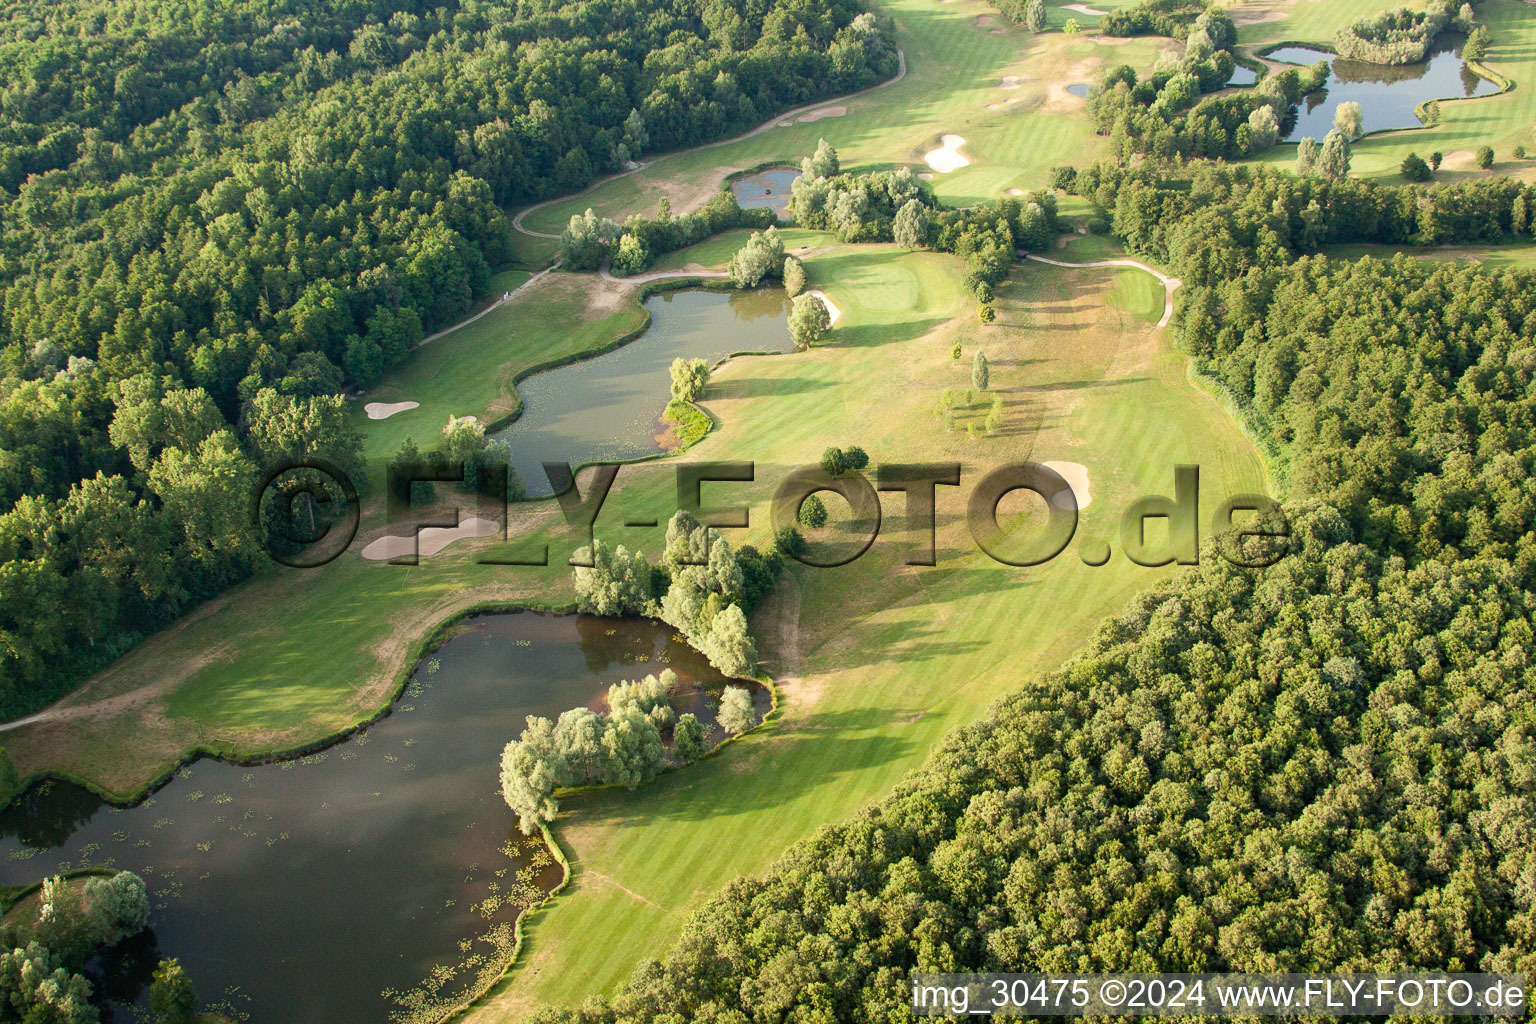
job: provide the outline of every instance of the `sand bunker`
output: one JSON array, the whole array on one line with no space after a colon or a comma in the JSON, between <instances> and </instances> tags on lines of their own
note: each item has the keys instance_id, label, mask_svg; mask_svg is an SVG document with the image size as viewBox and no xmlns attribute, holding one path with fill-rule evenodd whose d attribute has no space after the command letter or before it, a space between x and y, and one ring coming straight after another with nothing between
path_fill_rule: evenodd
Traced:
<instances>
[{"instance_id":1,"label":"sand bunker","mask_svg":"<svg viewBox=\"0 0 1536 1024\"><path fill-rule=\"evenodd\" d=\"M425 556L434 555L450 544L461 539L490 536L499 533L502 528L495 521L477 517L462 520L456 528L429 527L422 530L418 540L408 536L387 536L376 539L364 547L361 553L365 559L380 561L415 553Z\"/></svg>"},{"instance_id":2,"label":"sand bunker","mask_svg":"<svg viewBox=\"0 0 1536 1024\"><path fill-rule=\"evenodd\" d=\"M993 28L988 30L988 34L994 36L1002 34L1002 29L998 28Z\"/></svg>"},{"instance_id":3,"label":"sand bunker","mask_svg":"<svg viewBox=\"0 0 1536 1024\"><path fill-rule=\"evenodd\" d=\"M846 107L838 105L821 108L807 113L798 119L802 123L814 122L827 117L840 117L846 115Z\"/></svg>"},{"instance_id":4,"label":"sand bunker","mask_svg":"<svg viewBox=\"0 0 1536 1024\"><path fill-rule=\"evenodd\" d=\"M369 403L364 407L368 418L375 420L386 419L398 413L414 409L419 407L419 402L405 401L394 403Z\"/></svg>"},{"instance_id":5,"label":"sand bunker","mask_svg":"<svg viewBox=\"0 0 1536 1024\"><path fill-rule=\"evenodd\" d=\"M921 180L929 181L934 180L936 176L930 172L921 172L916 176Z\"/></svg>"},{"instance_id":6,"label":"sand bunker","mask_svg":"<svg viewBox=\"0 0 1536 1024\"><path fill-rule=\"evenodd\" d=\"M793 122L787 121L783 121L778 123L778 127L784 128L788 128L793 126Z\"/></svg>"},{"instance_id":7,"label":"sand bunker","mask_svg":"<svg viewBox=\"0 0 1536 1024\"><path fill-rule=\"evenodd\" d=\"M1475 155L1471 150L1456 150L1444 155L1443 164L1447 169L1462 170L1476 170Z\"/></svg>"},{"instance_id":8,"label":"sand bunker","mask_svg":"<svg viewBox=\"0 0 1536 1024\"><path fill-rule=\"evenodd\" d=\"M815 296L823 302L829 312L830 324L834 327L840 318L841 312L838 306L821 290L808 290L804 294Z\"/></svg>"},{"instance_id":9,"label":"sand bunker","mask_svg":"<svg viewBox=\"0 0 1536 1024\"><path fill-rule=\"evenodd\" d=\"M1018 188L1010 188L1005 190L1005 194L1011 196L1022 196L1025 194L1023 190Z\"/></svg>"},{"instance_id":10,"label":"sand bunker","mask_svg":"<svg viewBox=\"0 0 1536 1024\"><path fill-rule=\"evenodd\" d=\"M1020 81L1019 76L1011 75L1003 77L1000 84L1000 88L1007 89L1016 89L1020 87Z\"/></svg>"},{"instance_id":11,"label":"sand bunker","mask_svg":"<svg viewBox=\"0 0 1536 1024\"><path fill-rule=\"evenodd\" d=\"M1064 5L1062 9L1079 13L1090 16L1102 16L1109 12L1090 7L1080 3Z\"/></svg>"},{"instance_id":12,"label":"sand bunker","mask_svg":"<svg viewBox=\"0 0 1536 1024\"><path fill-rule=\"evenodd\" d=\"M989 14L983 14L976 17L975 24L979 27L984 27L990 25L994 20L993 16Z\"/></svg>"},{"instance_id":13,"label":"sand bunker","mask_svg":"<svg viewBox=\"0 0 1536 1024\"><path fill-rule=\"evenodd\" d=\"M1050 469L1067 481L1071 491L1071 497L1064 491L1053 495L1051 500L1057 507L1070 510L1074 499L1079 510L1088 507L1092 501L1088 470L1083 465L1073 462L1048 461L1041 464L1046 468Z\"/></svg>"},{"instance_id":14,"label":"sand bunker","mask_svg":"<svg viewBox=\"0 0 1536 1024\"><path fill-rule=\"evenodd\" d=\"M948 173L969 165L970 160L958 151L966 141L963 137L952 134L946 134L941 137L942 146L927 153L924 158L925 162L936 171L940 173Z\"/></svg>"},{"instance_id":15,"label":"sand bunker","mask_svg":"<svg viewBox=\"0 0 1536 1024\"><path fill-rule=\"evenodd\" d=\"M1288 13L1284 11L1269 11L1265 12L1255 12L1235 15L1233 19L1236 24L1248 25L1274 22L1284 19Z\"/></svg>"}]
</instances>

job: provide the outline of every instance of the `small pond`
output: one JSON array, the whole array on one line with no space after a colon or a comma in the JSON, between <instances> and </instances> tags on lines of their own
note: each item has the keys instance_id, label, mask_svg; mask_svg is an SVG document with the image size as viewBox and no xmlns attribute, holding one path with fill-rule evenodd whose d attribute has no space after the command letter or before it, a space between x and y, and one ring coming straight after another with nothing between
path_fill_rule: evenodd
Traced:
<instances>
[{"instance_id":1,"label":"small pond","mask_svg":"<svg viewBox=\"0 0 1536 1024\"><path fill-rule=\"evenodd\" d=\"M766 208L774 211L780 219L788 218L792 182L801 172L795 167L773 167L734 179L730 187L740 206L746 209Z\"/></svg>"},{"instance_id":2,"label":"small pond","mask_svg":"<svg viewBox=\"0 0 1536 1024\"><path fill-rule=\"evenodd\" d=\"M1087 83L1078 83L1066 86L1066 92L1074 96L1087 99L1093 86Z\"/></svg>"},{"instance_id":3,"label":"small pond","mask_svg":"<svg viewBox=\"0 0 1536 1024\"><path fill-rule=\"evenodd\" d=\"M661 293L646 301L652 324L641 337L605 354L535 374L517 385L523 404L521 415L496 435L511 446L511 462L532 498L552 493L541 463L564 462L573 467L590 462L627 460L661 452L662 416L670 394L670 365L675 358L704 358L711 363L732 353L744 351L785 352L793 348L786 326L790 302L781 288L724 292L695 289Z\"/></svg>"},{"instance_id":4,"label":"small pond","mask_svg":"<svg viewBox=\"0 0 1536 1024\"><path fill-rule=\"evenodd\" d=\"M713 708L727 681L662 623L520 612L465 619L417 668L391 714L326 750L297 759L249 767L199 759L133 808L114 808L73 784L43 783L0 814L0 881L15 885L87 863L133 870L145 877L152 897L151 932L129 941L127 976L113 979L124 1004L138 1000L159 955L178 957L189 970L202 999L254 1024L377 1024L434 1019L431 1011L469 989L480 969L500 974L516 914L555 885L561 873L542 842L521 836L498 791L499 752L533 714L553 718L578 704L601 708L608 685L670 668L686 683L672 701L679 714L692 711L719 741ZM761 715L770 702L766 690L751 683ZM117 1023L135 1019L128 1004L112 1007Z\"/></svg>"},{"instance_id":5,"label":"small pond","mask_svg":"<svg viewBox=\"0 0 1536 1024\"><path fill-rule=\"evenodd\" d=\"M1421 126L1415 110L1420 103L1432 99L1480 96L1499 91L1496 84L1475 74L1458 55L1465 36L1445 32L1427 62L1391 66L1344 59L1323 51L1301 46L1284 47L1265 55L1270 60L1311 66L1321 59L1331 63L1332 73L1327 87L1302 98L1295 127L1283 139L1295 141L1307 136L1321 141L1332 127L1336 108L1345 101L1360 102L1364 115L1365 132Z\"/></svg>"},{"instance_id":6,"label":"small pond","mask_svg":"<svg viewBox=\"0 0 1536 1024\"><path fill-rule=\"evenodd\" d=\"M1240 87L1253 85L1258 81L1259 75L1258 71L1237 63L1227 85L1231 87Z\"/></svg>"}]
</instances>

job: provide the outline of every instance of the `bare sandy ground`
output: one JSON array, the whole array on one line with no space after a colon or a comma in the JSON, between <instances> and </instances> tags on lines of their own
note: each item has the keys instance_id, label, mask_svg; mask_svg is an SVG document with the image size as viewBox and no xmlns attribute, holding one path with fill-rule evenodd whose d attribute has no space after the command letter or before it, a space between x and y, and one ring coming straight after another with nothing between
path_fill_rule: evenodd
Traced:
<instances>
[{"instance_id":1,"label":"bare sandy ground","mask_svg":"<svg viewBox=\"0 0 1536 1024\"><path fill-rule=\"evenodd\" d=\"M817 109L802 116L798 119L801 123L808 123L817 121L823 118L845 116L847 112L846 106L837 105Z\"/></svg>"},{"instance_id":2,"label":"bare sandy ground","mask_svg":"<svg viewBox=\"0 0 1536 1024\"><path fill-rule=\"evenodd\" d=\"M388 403L372 402L365 405L365 411L369 419L376 420L386 419L398 413L414 409L419 407L419 403L414 401L402 401L404 402Z\"/></svg>"},{"instance_id":3,"label":"bare sandy ground","mask_svg":"<svg viewBox=\"0 0 1536 1024\"><path fill-rule=\"evenodd\" d=\"M969 165L971 161L960 152L960 147L964 145L966 140L958 135L946 134L941 137L942 146L925 154L924 161L938 173L948 173Z\"/></svg>"},{"instance_id":4,"label":"bare sandy ground","mask_svg":"<svg viewBox=\"0 0 1536 1024\"><path fill-rule=\"evenodd\" d=\"M1052 496L1052 503L1063 509L1072 509L1074 500L1078 510L1089 507L1092 499L1088 469L1081 464L1073 462L1055 461L1047 461L1040 464L1061 476L1068 484L1071 490L1071 498L1064 491Z\"/></svg>"},{"instance_id":5,"label":"bare sandy ground","mask_svg":"<svg viewBox=\"0 0 1536 1024\"><path fill-rule=\"evenodd\" d=\"M495 521L478 517L462 520L456 528L429 527L422 530L418 537L391 535L378 538L364 547L361 553L365 559L380 561L414 553L426 556L434 555L450 544L461 539L490 536L500 532L501 526Z\"/></svg>"}]
</instances>

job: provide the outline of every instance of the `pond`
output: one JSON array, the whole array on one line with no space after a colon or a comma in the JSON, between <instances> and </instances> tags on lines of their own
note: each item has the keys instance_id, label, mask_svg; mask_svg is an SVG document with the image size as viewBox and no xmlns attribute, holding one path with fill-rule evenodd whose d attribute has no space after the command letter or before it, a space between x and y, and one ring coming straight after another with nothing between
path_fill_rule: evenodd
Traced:
<instances>
[{"instance_id":1,"label":"pond","mask_svg":"<svg viewBox=\"0 0 1536 1024\"><path fill-rule=\"evenodd\" d=\"M1241 87L1254 85L1258 81L1259 75L1258 71L1237 63L1227 85L1229 87Z\"/></svg>"},{"instance_id":2,"label":"pond","mask_svg":"<svg viewBox=\"0 0 1536 1024\"><path fill-rule=\"evenodd\" d=\"M746 351L785 352L793 349L786 327L790 301L781 288L725 292L695 289L662 293L646 300L652 323L642 336L610 352L533 375L517 385L523 404L521 415L495 436L511 445L511 462L532 498L552 493L541 463L566 462L573 468L587 462L628 460L662 452L663 425L659 421L670 395L670 366L674 358L703 358L712 363L732 353Z\"/></svg>"},{"instance_id":3,"label":"pond","mask_svg":"<svg viewBox=\"0 0 1536 1024\"><path fill-rule=\"evenodd\" d=\"M788 217L792 183L800 173L799 168L785 167L768 168L733 180L730 187L740 206L746 209L765 208L773 210L782 220Z\"/></svg>"},{"instance_id":4,"label":"pond","mask_svg":"<svg viewBox=\"0 0 1536 1024\"><path fill-rule=\"evenodd\" d=\"M523 905L541 898L561 877L542 840L523 838L497 789L498 756L531 714L553 718L579 704L601 709L608 685L672 668L684 682L672 704L710 724L711 742L721 739L712 710L727 681L661 622L519 612L473 617L451 629L442 645L419 664L391 714L319 754L245 767L204 758L186 767L139 805L119 810L74 785L45 782L0 813L0 881L16 885L87 863L137 871L151 888L151 935L140 936L130 960L138 976L114 979L125 1002L140 998L158 955L178 957L189 970L202 999L254 1024L375 1024L435 1020L434 1010L469 990L480 970L499 975L509 953L511 924ZM769 705L767 690L751 683L760 715ZM113 1006L114 1021L134 1020L132 1008Z\"/></svg>"},{"instance_id":5,"label":"pond","mask_svg":"<svg viewBox=\"0 0 1536 1024\"><path fill-rule=\"evenodd\" d=\"M1390 66L1345 59L1323 51L1301 46L1284 47L1264 55L1270 60L1311 66L1321 59L1330 62L1333 71L1327 87L1302 99L1294 129L1282 138L1289 141L1311 136L1320 142L1332 128L1335 111L1341 102L1359 101L1364 113L1365 132L1421 126L1415 110L1422 101L1477 96L1498 92L1498 85L1474 73L1458 55L1465 36L1446 32L1427 61L1412 64Z\"/></svg>"},{"instance_id":6,"label":"pond","mask_svg":"<svg viewBox=\"0 0 1536 1024\"><path fill-rule=\"evenodd\" d=\"M1081 98L1087 98L1092 90L1093 86L1087 83L1076 83L1078 84L1067 85L1065 91L1069 94Z\"/></svg>"}]
</instances>

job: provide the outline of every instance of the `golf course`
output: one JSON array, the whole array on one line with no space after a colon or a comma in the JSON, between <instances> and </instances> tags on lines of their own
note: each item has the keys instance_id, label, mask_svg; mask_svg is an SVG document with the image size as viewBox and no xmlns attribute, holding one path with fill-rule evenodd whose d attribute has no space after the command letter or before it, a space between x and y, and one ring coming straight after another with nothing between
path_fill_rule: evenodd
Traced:
<instances>
[{"instance_id":1,"label":"golf course","mask_svg":"<svg viewBox=\"0 0 1536 1024\"><path fill-rule=\"evenodd\" d=\"M1174 494L1176 466L1198 466L1201 533L1227 497L1285 490L1218 390L1193 371L1170 326L1180 283L1087 228L1088 203L1063 194L1055 248L1013 263L982 321L960 256L885 242L841 242L833 232L781 224L784 245L838 317L820 344L798 352L780 335L787 298L750 306L720 280L752 232L737 227L660 258L639 279L552 267L565 224L588 209L613 220L698 210L738 171L801 162L825 138L848 171L912 170L946 208L966 208L1049 187L1052 169L1110 157L1082 98L1065 90L1122 63L1146 72L1183 46L1161 36L1103 37L1094 16L1048 2L1046 30L1032 34L980 0L873 0L902 52L896 79L788 114L735 139L644 158L581 193L509 212L510 253L470 322L430 337L346 407L369 467L357 534L341 557L315 569L267 567L136 646L60 701L0 733L21 778L72 781L119 804L136 802L202 755L243 763L315 752L390 712L447 623L476 610L575 610L570 554L590 541L551 497L513 503L501 522L403 566L362 554L367 545L409 531L386 510L384 468L405 443L435 444L451 417L473 416L493 433L536 411L540 375L601 371L650 330L689 334L714 366L696 402L711 429L683 451L668 451L664 375L624 423L625 459L592 532L660 563L665 525L677 507L677 467L698 462L753 462L754 480L704 484L706 507L746 506L751 525L722 531L732 547L774 545L773 494L791 471L818 463L828 446L861 446L871 465L959 463L960 485L937 487L936 565L911 564L927 536L898 493L883 491L881 529L862 557L831 569L790 562L749 624L777 710L710 756L636 787L594 787L563 795L549 833L569 871L555 897L522 916L514 959L455 1019L497 1024L616 991L644 958L660 956L682 933L692 910L740 876L765 876L787 848L887 795L957 728L976 721L997 701L1066 662L1099 624L1184 567L1141 567L1122 555L1121 515L1141 497ZM1353 148L1354 176L1394 180L1407 154L1445 153L1444 182L1536 177L1536 159L1516 160L1515 146L1536 147L1536 20L1523 0L1485 0L1477 14L1493 31L1485 66L1517 85L1497 95L1447 102L1434 126L1366 135ZM1008 566L981 551L965 512L972 489L991 468L1030 460L1082 471L1077 531L1062 554L1041 565ZM1328 44L1352 20L1396 5L1388 0L1254 0L1229 6L1246 55L1282 42ZM1431 250L1426 259L1536 264L1531 245ZM1015 491L998 506L998 522L1025 535L1044 524L1045 503ZM821 539L854 536L843 502L828 497L832 518ZM557 392L563 415L581 425L583 393ZM1255 161L1289 168L1297 146L1280 143ZM978 351L991 371L985 395L975 392L971 367ZM1497 154L1491 171L1462 156L1486 144ZM516 836L511 813L476 827ZM1360 245L1334 256L1390 255L1391 248ZM599 474L589 466L575 475L585 495ZM496 764L486 762L482 788L496 788ZM1098 0L1090 9L1117 10L1131 0ZM1002 425L981 429L995 408Z\"/></svg>"}]
</instances>

